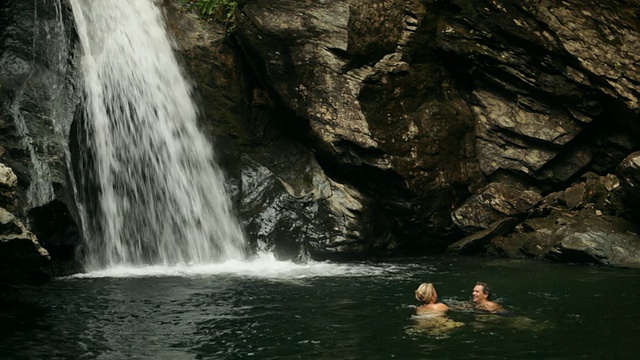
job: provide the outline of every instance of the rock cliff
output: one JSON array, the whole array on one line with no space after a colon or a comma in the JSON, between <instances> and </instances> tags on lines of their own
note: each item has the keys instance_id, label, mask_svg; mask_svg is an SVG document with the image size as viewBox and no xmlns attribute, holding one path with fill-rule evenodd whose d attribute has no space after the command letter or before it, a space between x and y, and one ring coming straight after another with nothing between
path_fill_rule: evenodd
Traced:
<instances>
[{"instance_id":1,"label":"rock cliff","mask_svg":"<svg viewBox=\"0 0 640 360\"><path fill-rule=\"evenodd\" d=\"M604 4L594 1L460 1L456 0L336 1L250 0L241 2L233 34L257 80L251 86L268 93L283 124L300 138L326 175L358 196L342 224L352 240L350 249L340 248L340 236L312 249L320 256L349 251L369 254L402 251L457 251L468 235L499 248L506 242L521 251L501 252L510 256L557 258L557 252L572 253L561 241L552 241L548 253L529 253L516 237L525 219L550 217L551 209L575 216L578 225L592 216L615 216L633 228L638 219L626 198L636 196L634 156L624 159L638 148L639 3L620 0ZM585 257L599 263L616 263L612 254ZM609 233L638 233L616 225ZM313 244L315 238L301 235L299 242ZM638 240L635 234L626 246L633 248ZM471 248L481 252L488 248L484 245Z\"/></svg>"},{"instance_id":2,"label":"rock cliff","mask_svg":"<svg viewBox=\"0 0 640 360\"><path fill-rule=\"evenodd\" d=\"M52 276L75 270L74 255L80 242L76 224L75 203L67 169L69 135L78 98L75 82L75 55L73 17L65 3L58 0L30 2L8 0L0 3L0 211L3 215L0 224L0 282L40 282Z\"/></svg>"},{"instance_id":3,"label":"rock cliff","mask_svg":"<svg viewBox=\"0 0 640 360\"><path fill-rule=\"evenodd\" d=\"M272 250L281 258L343 259L452 252L628 266L640 264L637 201L640 197L639 107L640 87L640 4L630 0L595 1L507 0L316 0L240 0L232 25L204 20L176 0L164 0L164 12L183 65L193 81L202 112L201 125L210 136L229 181L227 185L254 249ZM82 242L69 167L83 147L74 118L82 91L75 75L77 51L72 15L65 0L38 2L5 1L0 7L0 207L3 214L0 255L20 251L37 275L76 272L75 264ZM21 242L20 250L7 250L7 233Z\"/></svg>"}]
</instances>

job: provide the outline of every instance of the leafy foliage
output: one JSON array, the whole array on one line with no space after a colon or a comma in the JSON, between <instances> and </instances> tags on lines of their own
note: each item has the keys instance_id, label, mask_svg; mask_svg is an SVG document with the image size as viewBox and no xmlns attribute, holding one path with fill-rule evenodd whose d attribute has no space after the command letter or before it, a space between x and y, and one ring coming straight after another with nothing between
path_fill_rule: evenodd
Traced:
<instances>
[{"instance_id":1,"label":"leafy foliage","mask_svg":"<svg viewBox=\"0 0 640 360\"><path fill-rule=\"evenodd\" d=\"M228 25L233 24L233 17L237 7L237 0L180 0L181 3L190 7L195 7L199 12L202 17L209 18L223 22Z\"/></svg>"}]
</instances>

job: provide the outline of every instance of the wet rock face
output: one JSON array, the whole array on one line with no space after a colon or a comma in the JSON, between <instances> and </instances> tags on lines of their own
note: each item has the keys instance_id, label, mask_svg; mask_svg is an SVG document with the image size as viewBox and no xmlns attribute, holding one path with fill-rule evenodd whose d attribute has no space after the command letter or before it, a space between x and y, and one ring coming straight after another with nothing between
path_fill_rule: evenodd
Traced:
<instances>
[{"instance_id":1,"label":"wet rock face","mask_svg":"<svg viewBox=\"0 0 640 360\"><path fill-rule=\"evenodd\" d=\"M309 256L316 258L339 258L344 256L361 254L366 250L358 240L359 236L357 224L352 223L358 219L357 215L363 207L356 193L350 193L349 189L328 179L317 167L304 168L315 162L310 161L306 164L299 163L306 179L302 185L300 179L280 179L268 168L254 163L254 167L246 167L243 176L243 189L247 194L242 201L243 218L247 219L245 224L247 232L257 239L260 248L270 249L279 257L285 259L303 259Z\"/></svg>"},{"instance_id":2,"label":"wet rock face","mask_svg":"<svg viewBox=\"0 0 640 360\"><path fill-rule=\"evenodd\" d=\"M607 215L591 209L584 209L579 211L563 213L555 212L546 218L536 218L525 222L517 232L497 240L489 247L490 251L503 256L527 258L533 258L572 263L591 263L623 267L640 267L640 258L638 254L640 247L640 229L633 223L618 217Z\"/></svg>"},{"instance_id":3,"label":"wet rock face","mask_svg":"<svg viewBox=\"0 0 640 360\"><path fill-rule=\"evenodd\" d=\"M32 209L28 215L31 219L30 230L37 238L42 247L46 249L52 260L51 265L51 271L54 276L63 276L73 274L82 271L80 251L82 244L81 232L65 204L58 200L54 200L46 205Z\"/></svg>"},{"instance_id":4,"label":"wet rock face","mask_svg":"<svg viewBox=\"0 0 640 360\"><path fill-rule=\"evenodd\" d=\"M516 226L514 232L507 234L498 234L486 249L490 254L520 258L531 258L574 263L593 263L616 266L631 267L638 267L640 263L638 252L640 245L639 230L635 220L628 218L631 213L626 192L619 178L614 175L599 176L592 174L587 174L572 186L562 191L550 193L527 214L528 218Z\"/></svg>"},{"instance_id":5,"label":"wet rock face","mask_svg":"<svg viewBox=\"0 0 640 360\"><path fill-rule=\"evenodd\" d=\"M523 216L542 200L542 196L536 191L511 186L501 183L492 183L481 189L480 189L452 213L453 222L466 232L472 232L476 230L486 229L492 223L506 217L512 217Z\"/></svg>"},{"instance_id":6,"label":"wet rock face","mask_svg":"<svg viewBox=\"0 0 640 360\"><path fill-rule=\"evenodd\" d=\"M359 195L365 205L345 227L346 235L363 250L391 251L400 245L437 246L443 232L451 232L453 226L448 212L468 194L467 188L480 177L474 155L472 111L448 81L432 54L425 55L422 45L411 41L427 16L423 5L418 2L323 1L303 4L295 1L246 1L239 14L235 35L250 64L279 107L286 109L288 127L297 130L308 148L313 148L319 164L327 175ZM325 248L334 248L330 240Z\"/></svg>"},{"instance_id":7,"label":"wet rock face","mask_svg":"<svg viewBox=\"0 0 640 360\"><path fill-rule=\"evenodd\" d=\"M638 67L640 27L638 2L619 0L605 4L595 1L502 1L434 0L374 3L362 1L315 2L250 0L242 2L235 35L257 77L288 117L288 125L300 130L306 146L312 148L325 174L360 192L365 206L350 225L367 229L366 219L376 219L376 231L366 231L354 241L366 244L373 238L386 249L405 246L436 250L478 230L488 233L480 236L485 243L505 233L503 220L550 216L540 209L550 202L559 202L563 211L575 211L594 202L606 215L628 217L634 213L619 200L605 206L592 198L591 185L575 180L584 174L613 175L621 161L638 147Z\"/></svg>"},{"instance_id":8,"label":"wet rock face","mask_svg":"<svg viewBox=\"0 0 640 360\"><path fill-rule=\"evenodd\" d=\"M12 214L0 206L0 282L13 284L17 283L40 284L49 280L52 275L50 267L50 257L48 252L40 246L34 234L27 230L23 224Z\"/></svg>"},{"instance_id":9,"label":"wet rock face","mask_svg":"<svg viewBox=\"0 0 640 360\"><path fill-rule=\"evenodd\" d=\"M70 128L77 99L74 78L73 42L74 38L73 19L69 9L60 1L50 1L30 3L18 1L8 1L3 3L0 9L5 21L0 26L0 42L2 50L0 55L0 110L1 143L4 148L3 161L14 170L19 179L19 187L25 190L19 192L19 206L25 209L45 204L57 195L53 193L56 187L65 186L66 166L64 159Z\"/></svg>"},{"instance_id":10,"label":"wet rock face","mask_svg":"<svg viewBox=\"0 0 640 360\"><path fill-rule=\"evenodd\" d=\"M476 117L478 161L484 174L491 177L500 172L523 174L531 180L544 180L542 187L561 186L573 177L589 170L600 172L611 171L637 144L638 127L634 123L638 116L637 87L633 85L637 74L636 63L640 54L637 48L638 22L633 13L639 9L635 2L615 1L605 5L597 2L581 1L556 2L544 1L467 1L433 2L442 15L438 21L438 48L450 61L450 69L466 80L473 89L469 98Z\"/></svg>"},{"instance_id":11,"label":"wet rock face","mask_svg":"<svg viewBox=\"0 0 640 360\"><path fill-rule=\"evenodd\" d=\"M312 92L322 92L345 105L332 111L345 120L337 128L308 122L305 114L298 113L300 106L282 106L282 101L300 102L297 79L287 73L293 69L285 58L294 53L289 50L271 50L298 45L286 43L292 38L256 44L261 50L278 57L270 60L270 68L277 73L282 84L276 84L265 78L259 79L236 73L241 64L237 57L223 55L230 51L230 43L213 24L189 25L191 15L173 11L167 6L169 26L176 34L177 44L189 71L197 82L196 88L205 107L204 127L210 130L214 138L214 146L219 150L221 166L226 170L237 207L251 241L275 250L281 257L313 256L319 258L361 257L372 249L387 250L393 241L389 227L400 228L398 219L387 216L388 208L408 208L413 206L406 190L397 186L385 186L385 182L398 182L403 180L393 172L388 172L388 161L366 153L370 150L351 143L353 136L367 143L364 125L352 121L354 112L349 101L356 101L357 92L345 99L346 93L337 90L327 93L320 84L308 83ZM400 35L402 28L396 23L388 24L367 6L351 9L365 20L359 21L342 14L349 9L343 4L332 2L313 4L309 14L296 12L298 4L283 2L264 2L265 9L248 6L242 13L256 12L269 18L259 20L262 26L276 27L292 36L312 39L313 44L299 44L315 53L300 54L309 58L297 59L298 65L314 72L313 81L335 84L338 89L351 86L345 80L361 87L342 73L341 67L348 66L346 47L351 46L354 52L373 59L379 58L382 50L394 50L397 39L383 39L387 44L381 49L379 40L365 29L371 20L383 24ZM387 204L372 201L371 196L388 191L402 194L403 198L392 200L381 197ZM385 13L392 12L400 19L403 10L388 4L377 8ZM361 189L345 180L353 176L367 180ZM312 140L319 134L310 127L321 130L331 144ZM319 114L327 114L323 98L315 101L324 109L313 108ZM349 36L369 39L372 43L348 41ZM195 32L219 35L214 42L211 37L197 37ZM317 64L331 63L335 70L327 72ZM340 33L339 39L332 36L322 40L324 30L334 34ZM243 49L248 52L257 52L245 42L240 42ZM346 32L347 25L359 29L357 34ZM397 67L399 60L389 60L385 66ZM272 92L274 86L282 88L283 94ZM263 35L249 31L252 40ZM201 59L208 55L212 60L206 65ZM333 115L327 115L324 119L334 123ZM262 66L259 62L250 62L254 68ZM378 126L375 131L384 132L384 127ZM450 223L449 217L444 215L445 222ZM238 81L224 80L229 76ZM358 67L367 61L360 59ZM335 134L335 130L349 135ZM445 123L444 116L437 120ZM334 153L344 154L337 158ZM425 107L421 112L431 111Z\"/></svg>"},{"instance_id":12,"label":"wet rock face","mask_svg":"<svg viewBox=\"0 0 640 360\"><path fill-rule=\"evenodd\" d=\"M24 259L23 265L0 269L0 276L7 279L24 279L20 273L30 273L29 266L33 266L36 273L41 271L41 248L33 232L24 225L36 223L42 219L30 210L58 201L66 209L67 217L65 221L74 222L73 190L68 186L66 152L73 115L78 99L75 83L74 36L73 18L66 2L57 0L30 2L8 0L0 3L0 163L9 168L15 177L10 191L0 184L0 206L11 212L22 231L13 233L13 241L6 240L0 251L2 259ZM50 261L46 261L47 272L50 272ZM45 219L50 214L42 214Z\"/></svg>"},{"instance_id":13,"label":"wet rock face","mask_svg":"<svg viewBox=\"0 0 640 360\"><path fill-rule=\"evenodd\" d=\"M12 169L0 162L0 282L12 284L26 283L31 284L40 284L47 281L52 276L50 254L41 246L36 237L16 216L4 207L13 208L16 201L15 196L18 184L17 178Z\"/></svg>"},{"instance_id":14,"label":"wet rock face","mask_svg":"<svg viewBox=\"0 0 640 360\"><path fill-rule=\"evenodd\" d=\"M631 199L637 195L635 160L626 156L639 149L639 3L630 0L598 1L435 0L343 1L241 0L234 31L228 36L225 27L202 22L194 14L178 10L176 1L166 0L166 18L203 109L203 127L211 136L246 230L255 246L273 248L283 259L309 255L319 258L443 250L460 238L472 236L462 249L569 261L567 256L550 256L552 248L567 254L581 253L590 258L603 258L572 239L552 241L528 235L536 222L553 219L553 211L569 214L589 209L608 217L638 220ZM63 247L74 241L70 221L51 232L43 215L52 209L58 214L74 214L69 206L61 140L67 137L74 108L73 59L66 68L49 56L53 42L39 41L33 52L33 30L56 24L55 4L61 4L65 32L73 28L65 3L8 0L0 6L0 160L16 174L17 186L12 194L0 188L2 206L19 218L30 216L46 231L32 230ZM62 95L52 103L47 80L61 78ZM596 220L581 244L596 244L593 235L607 225ZM49 167L49 178L34 174L34 157ZM23 118L33 141L25 141L18 121ZM33 189L54 189L33 202ZM34 23L34 7L47 3L49 10L39 9L38 24ZM560 225L552 220L542 232L554 233ZM69 44L64 63L73 58L73 44ZM634 239L622 239L619 243L630 247ZM628 260L599 262L619 264Z\"/></svg>"},{"instance_id":15,"label":"wet rock face","mask_svg":"<svg viewBox=\"0 0 640 360\"><path fill-rule=\"evenodd\" d=\"M626 157L620 164L618 168L618 172L620 176L620 182L625 196L624 200L631 211L632 217L635 220L640 219L640 209L638 209L637 205L640 200L640 152L634 152Z\"/></svg>"}]
</instances>

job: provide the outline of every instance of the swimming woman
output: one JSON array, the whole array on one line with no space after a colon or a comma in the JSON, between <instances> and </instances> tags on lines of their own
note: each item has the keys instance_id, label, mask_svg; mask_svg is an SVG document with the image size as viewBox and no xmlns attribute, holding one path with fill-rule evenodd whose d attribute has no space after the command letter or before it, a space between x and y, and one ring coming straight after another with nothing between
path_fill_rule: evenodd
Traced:
<instances>
[{"instance_id":1,"label":"swimming woman","mask_svg":"<svg viewBox=\"0 0 640 360\"><path fill-rule=\"evenodd\" d=\"M418 301L422 302L422 304L416 308L416 313L419 315L433 313L444 313L449 310L449 307L443 303L437 303L438 298L436 290L432 283L422 283L415 292L415 296Z\"/></svg>"}]
</instances>

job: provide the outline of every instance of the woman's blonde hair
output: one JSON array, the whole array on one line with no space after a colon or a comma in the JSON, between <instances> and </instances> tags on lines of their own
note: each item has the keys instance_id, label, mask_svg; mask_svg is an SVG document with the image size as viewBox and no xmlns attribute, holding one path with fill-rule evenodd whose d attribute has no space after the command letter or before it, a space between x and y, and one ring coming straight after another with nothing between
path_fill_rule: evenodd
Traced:
<instances>
[{"instance_id":1,"label":"woman's blonde hair","mask_svg":"<svg viewBox=\"0 0 640 360\"><path fill-rule=\"evenodd\" d=\"M415 296L418 301L425 302L430 302L433 297L435 290L434 285L431 283L422 283L415 292Z\"/></svg>"}]
</instances>

